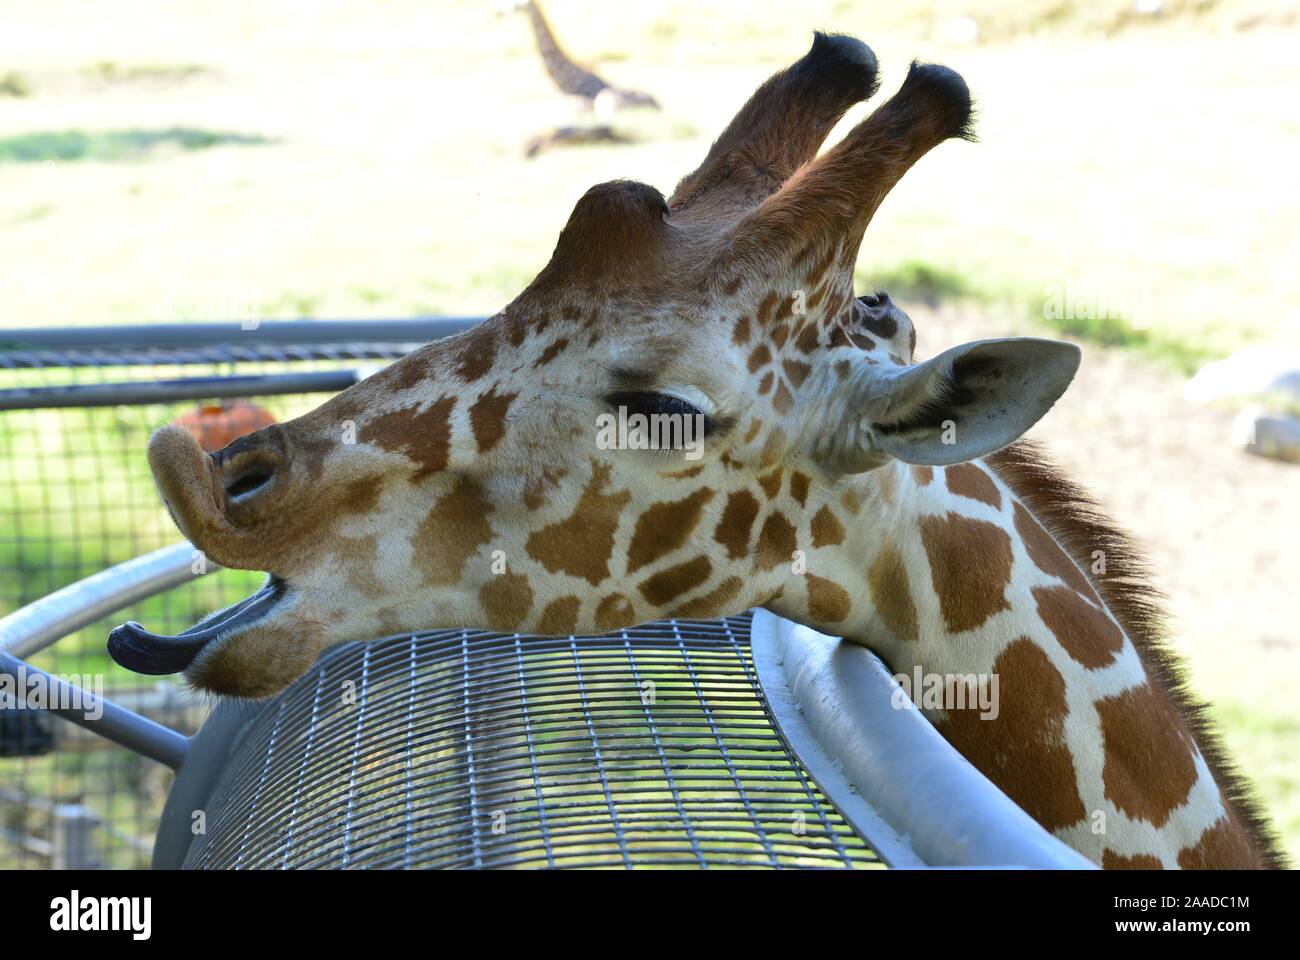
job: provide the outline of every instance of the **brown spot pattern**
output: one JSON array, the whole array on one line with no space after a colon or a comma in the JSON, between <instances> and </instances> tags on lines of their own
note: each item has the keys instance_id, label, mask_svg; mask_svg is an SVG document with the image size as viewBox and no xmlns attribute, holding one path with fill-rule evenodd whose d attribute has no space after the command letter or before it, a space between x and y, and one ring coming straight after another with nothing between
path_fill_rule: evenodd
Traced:
<instances>
[{"instance_id":1,"label":"brown spot pattern","mask_svg":"<svg viewBox=\"0 0 1300 960\"><path fill-rule=\"evenodd\" d=\"M993 670L999 677L999 709L997 717L983 720L978 709L951 710L937 728L954 747L1048 831L1072 825L1085 817L1085 809L1077 788L1073 759L1064 739L1064 721L1068 713L1064 680L1045 653L1027 637L1012 642L994 661Z\"/></svg>"},{"instance_id":2,"label":"brown spot pattern","mask_svg":"<svg viewBox=\"0 0 1300 960\"><path fill-rule=\"evenodd\" d=\"M609 482L610 465L593 462L593 473L572 514L566 519L549 525L531 534L525 544L528 555L542 564L551 573L562 571L573 576L585 579L594 586L610 575L608 563L613 551L615 534L621 513L630 497L630 491L604 492Z\"/></svg>"},{"instance_id":3,"label":"brown spot pattern","mask_svg":"<svg viewBox=\"0 0 1300 960\"><path fill-rule=\"evenodd\" d=\"M691 560L667 568L648 578L638 586L641 593L653 606L662 606L677 597L707 582L712 570L711 564L706 556L701 555Z\"/></svg>"},{"instance_id":4,"label":"brown spot pattern","mask_svg":"<svg viewBox=\"0 0 1300 960\"><path fill-rule=\"evenodd\" d=\"M797 336L795 341L795 345L802 353L809 354L813 353L817 348L819 344L819 331L815 324L809 322L802 329Z\"/></svg>"},{"instance_id":5,"label":"brown spot pattern","mask_svg":"<svg viewBox=\"0 0 1300 960\"><path fill-rule=\"evenodd\" d=\"M554 599L544 608L536 628L537 633L547 635L571 635L574 631L581 602L578 596L568 595Z\"/></svg>"},{"instance_id":6,"label":"brown spot pattern","mask_svg":"<svg viewBox=\"0 0 1300 960\"><path fill-rule=\"evenodd\" d=\"M495 360L496 347L494 330L489 324L482 324L466 334L464 344L460 346L456 355L456 374L465 382L475 382L489 372Z\"/></svg>"},{"instance_id":7,"label":"brown spot pattern","mask_svg":"<svg viewBox=\"0 0 1300 960\"><path fill-rule=\"evenodd\" d=\"M902 555L891 543L886 543L873 562L868 574L868 581L872 602L885 625L900 639L914 642L919 636L917 616Z\"/></svg>"},{"instance_id":8,"label":"brown spot pattern","mask_svg":"<svg viewBox=\"0 0 1300 960\"><path fill-rule=\"evenodd\" d=\"M1096 704L1103 740L1105 760L1102 774L1105 797L1132 818L1148 821L1159 829L1174 810L1185 802L1197 778L1191 738L1169 702L1148 682L1114 696L1101 699Z\"/></svg>"},{"instance_id":9,"label":"brown spot pattern","mask_svg":"<svg viewBox=\"0 0 1300 960\"><path fill-rule=\"evenodd\" d=\"M940 602L941 611L948 629L957 632L973 629L1001 610L1010 609L1004 595L1011 578L1013 558L1010 539L1005 531L986 521L969 519L953 513L942 516L923 516L920 522L921 537L929 561L933 586Z\"/></svg>"},{"instance_id":10,"label":"brown spot pattern","mask_svg":"<svg viewBox=\"0 0 1300 960\"><path fill-rule=\"evenodd\" d=\"M756 480L769 500L776 496L780 489L783 477L783 468L779 466L766 475L760 475Z\"/></svg>"},{"instance_id":11,"label":"brown spot pattern","mask_svg":"<svg viewBox=\"0 0 1300 960\"><path fill-rule=\"evenodd\" d=\"M832 581L808 573L805 576L807 588L809 614L815 620L821 623L837 623L847 619L851 608L851 603L848 593L840 586Z\"/></svg>"},{"instance_id":12,"label":"brown spot pattern","mask_svg":"<svg viewBox=\"0 0 1300 960\"><path fill-rule=\"evenodd\" d=\"M790 496L801 506L805 505L809 490L810 478L806 475L798 471L792 471L790 478Z\"/></svg>"},{"instance_id":13,"label":"brown spot pattern","mask_svg":"<svg viewBox=\"0 0 1300 960\"><path fill-rule=\"evenodd\" d=\"M411 537L415 564L423 571L427 584L451 584L457 582L468 559L477 552L479 547L489 542L492 536L488 516L494 509L474 482L460 477L453 489L438 499L428 515Z\"/></svg>"},{"instance_id":14,"label":"brown spot pattern","mask_svg":"<svg viewBox=\"0 0 1300 960\"><path fill-rule=\"evenodd\" d=\"M823 505L814 515L811 524L811 530L813 546L818 547L837 545L843 542L845 534L844 528L834 514L827 506Z\"/></svg>"},{"instance_id":15,"label":"brown spot pattern","mask_svg":"<svg viewBox=\"0 0 1300 960\"><path fill-rule=\"evenodd\" d=\"M877 343L871 338L855 331L848 333L848 338L854 346L865 351L870 352L877 349Z\"/></svg>"},{"instance_id":16,"label":"brown spot pattern","mask_svg":"<svg viewBox=\"0 0 1300 960\"><path fill-rule=\"evenodd\" d=\"M343 513L370 513L377 504L382 485L382 477L368 477L348 483L338 504L338 512Z\"/></svg>"},{"instance_id":17,"label":"brown spot pattern","mask_svg":"<svg viewBox=\"0 0 1300 960\"><path fill-rule=\"evenodd\" d=\"M519 315L512 315L507 319L506 332L511 346L518 347L522 345L527 337L528 327L526 317Z\"/></svg>"},{"instance_id":18,"label":"brown spot pattern","mask_svg":"<svg viewBox=\"0 0 1300 960\"><path fill-rule=\"evenodd\" d=\"M961 496L982 502L998 510L1001 506L1001 494L991 477L974 463L960 463L945 467L945 477L948 490L955 495Z\"/></svg>"},{"instance_id":19,"label":"brown spot pattern","mask_svg":"<svg viewBox=\"0 0 1300 960\"><path fill-rule=\"evenodd\" d=\"M673 471L660 472L659 476L669 479L685 479L694 477L700 474L704 468L704 464L701 463L681 470Z\"/></svg>"},{"instance_id":20,"label":"brown spot pattern","mask_svg":"<svg viewBox=\"0 0 1300 960\"><path fill-rule=\"evenodd\" d=\"M554 471L543 469L540 477L531 478L525 483L522 496L523 501L527 509L531 511L536 510L545 505L548 501L546 494L548 489L557 487L559 482L568 472L563 469L558 469Z\"/></svg>"},{"instance_id":21,"label":"brown spot pattern","mask_svg":"<svg viewBox=\"0 0 1300 960\"><path fill-rule=\"evenodd\" d=\"M1104 849L1102 855L1102 867L1107 870L1126 869L1157 870L1164 869L1161 861L1155 856L1143 854L1138 854L1127 856L1117 853L1109 849Z\"/></svg>"},{"instance_id":22,"label":"brown spot pattern","mask_svg":"<svg viewBox=\"0 0 1300 960\"><path fill-rule=\"evenodd\" d=\"M730 559L742 558L747 554L750 533L759 510L760 503L753 494L746 490L740 490L729 494L723 513L714 531L714 540L727 548L727 554Z\"/></svg>"},{"instance_id":23,"label":"brown spot pattern","mask_svg":"<svg viewBox=\"0 0 1300 960\"><path fill-rule=\"evenodd\" d=\"M401 453L420 465L420 469L410 478L414 482L446 469L450 450L451 427L450 418L456 402L455 397L442 397L421 412L416 405L377 416L368 422L358 433L358 439L390 451Z\"/></svg>"},{"instance_id":24,"label":"brown spot pattern","mask_svg":"<svg viewBox=\"0 0 1300 960\"><path fill-rule=\"evenodd\" d=\"M772 399L773 406L781 415L787 414L793 404L793 397L783 380L778 385Z\"/></svg>"},{"instance_id":25,"label":"brown spot pattern","mask_svg":"<svg viewBox=\"0 0 1300 960\"><path fill-rule=\"evenodd\" d=\"M910 467L913 477L919 486L926 486L933 480L933 468L929 466L918 466L914 465Z\"/></svg>"},{"instance_id":26,"label":"brown spot pattern","mask_svg":"<svg viewBox=\"0 0 1300 960\"><path fill-rule=\"evenodd\" d=\"M479 598L487 619L485 625L495 630L514 631L521 625L533 605L534 593L525 574L506 573L494 576L480 589Z\"/></svg>"},{"instance_id":27,"label":"brown spot pattern","mask_svg":"<svg viewBox=\"0 0 1300 960\"><path fill-rule=\"evenodd\" d=\"M696 491L682 500L654 504L638 517L628 550L627 571L630 574L681 547L698 524L703 506L713 497L715 491L706 487Z\"/></svg>"},{"instance_id":28,"label":"brown spot pattern","mask_svg":"<svg viewBox=\"0 0 1300 960\"><path fill-rule=\"evenodd\" d=\"M495 384L489 391L481 395L469 409L471 427L479 452L485 453L491 450L500 440L505 432L506 415L512 402L518 395L517 393L497 394Z\"/></svg>"},{"instance_id":29,"label":"brown spot pattern","mask_svg":"<svg viewBox=\"0 0 1300 960\"><path fill-rule=\"evenodd\" d=\"M788 438L783 430L777 426L769 433L760 452L760 463L765 466L770 465L779 461L785 450L788 442Z\"/></svg>"},{"instance_id":30,"label":"brown spot pattern","mask_svg":"<svg viewBox=\"0 0 1300 960\"><path fill-rule=\"evenodd\" d=\"M795 528L783 514L778 511L768 516L762 525L755 550L754 567L759 570L771 569L783 563L790 563L797 544Z\"/></svg>"},{"instance_id":31,"label":"brown spot pattern","mask_svg":"<svg viewBox=\"0 0 1300 960\"><path fill-rule=\"evenodd\" d=\"M1242 834L1225 816L1206 829L1195 844L1181 850L1176 858L1181 869L1258 869L1261 864Z\"/></svg>"},{"instance_id":32,"label":"brown spot pattern","mask_svg":"<svg viewBox=\"0 0 1300 960\"><path fill-rule=\"evenodd\" d=\"M631 624L635 619L635 609L631 600L623 594L615 593L609 595L602 599L596 609L595 620L597 628L602 631L614 630Z\"/></svg>"},{"instance_id":33,"label":"brown spot pattern","mask_svg":"<svg viewBox=\"0 0 1300 960\"><path fill-rule=\"evenodd\" d=\"M710 592L685 602L670 613L671 618L712 618L725 615L729 612L728 605L732 603L739 593L743 583L740 577L734 576L725 579Z\"/></svg>"},{"instance_id":34,"label":"brown spot pattern","mask_svg":"<svg viewBox=\"0 0 1300 960\"><path fill-rule=\"evenodd\" d=\"M1123 646L1125 636L1104 611L1090 605L1076 592L1068 587L1035 587L1032 591L1040 618L1071 657L1089 669L1096 669L1110 664Z\"/></svg>"},{"instance_id":35,"label":"brown spot pattern","mask_svg":"<svg viewBox=\"0 0 1300 960\"><path fill-rule=\"evenodd\" d=\"M538 368L548 364L561 352L566 348L569 342L567 338L559 338L546 348L534 364L534 368Z\"/></svg>"},{"instance_id":36,"label":"brown spot pattern","mask_svg":"<svg viewBox=\"0 0 1300 960\"><path fill-rule=\"evenodd\" d=\"M1016 529L1032 562L1044 573L1057 577L1072 588L1100 606L1101 602L1085 575L1064 551L1022 504L1014 503L1014 521Z\"/></svg>"}]
</instances>

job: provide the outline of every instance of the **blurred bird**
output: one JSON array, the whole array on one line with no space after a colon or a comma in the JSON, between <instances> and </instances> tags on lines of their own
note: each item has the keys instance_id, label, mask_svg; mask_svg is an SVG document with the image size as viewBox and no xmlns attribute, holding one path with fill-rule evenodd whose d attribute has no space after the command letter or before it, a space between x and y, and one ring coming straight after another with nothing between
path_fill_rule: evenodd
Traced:
<instances>
[{"instance_id":1,"label":"blurred bird","mask_svg":"<svg viewBox=\"0 0 1300 960\"><path fill-rule=\"evenodd\" d=\"M509 0L500 9L500 15L523 11L529 18L540 55L549 76L561 92L575 99L584 109L589 110L603 123L608 123L615 111L635 107L657 110L661 109L657 100L650 94L635 90L613 86L595 73L576 64L558 43L544 15L535 0Z\"/></svg>"}]
</instances>

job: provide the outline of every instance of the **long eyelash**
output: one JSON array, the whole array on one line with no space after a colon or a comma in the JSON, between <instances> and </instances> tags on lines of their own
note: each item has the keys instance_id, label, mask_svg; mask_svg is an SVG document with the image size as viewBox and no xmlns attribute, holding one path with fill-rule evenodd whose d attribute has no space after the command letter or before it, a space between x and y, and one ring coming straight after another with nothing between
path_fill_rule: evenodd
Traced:
<instances>
[{"instance_id":1,"label":"long eyelash","mask_svg":"<svg viewBox=\"0 0 1300 960\"><path fill-rule=\"evenodd\" d=\"M658 415L704 416L704 436L714 433L717 423L713 418L686 401L672 395L653 392L628 391L611 393L605 397L606 402L616 410L621 407L626 408L630 414ZM667 452L672 452L671 448L666 448Z\"/></svg>"},{"instance_id":2,"label":"long eyelash","mask_svg":"<svg viewBox=\"0 0 1300 960\"><path fill-rule=\"evenodd\" d=\"M607 403L616 408L622 406L633 412L648 414L675 414L693 416L703 412L690 403L672 395L649 392L618 392L606 396Z\"/></svg>"}]
</instances>

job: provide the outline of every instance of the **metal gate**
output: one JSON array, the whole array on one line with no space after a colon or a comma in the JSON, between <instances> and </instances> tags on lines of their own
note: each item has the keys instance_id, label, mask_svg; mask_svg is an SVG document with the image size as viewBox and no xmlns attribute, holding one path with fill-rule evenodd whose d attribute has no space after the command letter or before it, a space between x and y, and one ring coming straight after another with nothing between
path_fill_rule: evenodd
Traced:
<instances>
[{"instance_id":1,"label":"metal gate","mask_svg":"<svg viewBox=\"0 0 1300 960\"><path fill-rule=\"evenodd\" d=\"M143 452L151 430L240 397L280 421L305 413L339 390L417 346L474 324L474 319L267 322L249 330L238 323L204 323L54 330L0 330L0 618L77 580L175 541L177 534L157 496ZM125 868L146 866L170 775L157 765L44 713L7 708L0 698L0 869L60 865ZM121 669L107 657L103 639L115 621L99 620L45 651L35 662L52 673L96 680L112 700L188 734L199 728L209 704L185 695L174 681L153 682ZM260 576L245 571L224 571L143 601L126 612L129 617L177 631L256 588ZM203 424L230 430L217 413Z\"/></svg>"}]
</instances>

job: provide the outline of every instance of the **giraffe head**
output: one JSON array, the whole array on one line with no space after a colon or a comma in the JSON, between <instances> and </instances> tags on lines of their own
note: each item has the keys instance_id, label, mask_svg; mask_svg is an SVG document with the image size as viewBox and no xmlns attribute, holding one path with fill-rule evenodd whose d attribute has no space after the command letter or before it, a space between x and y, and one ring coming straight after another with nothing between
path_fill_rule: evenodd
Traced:
<instances>
[{"instance_id":1,"label":"giraffe head","mask_svg":"<svg viewBox=\"0 0 1300 960\"><path fill-rule=\"evenodd\" d=\"M1079 353L1067 344L1022 338L966 344L916 364L911 320L882 291L855 298L851 274L864 231L885 194L922 155L947 138L966 136L972 106L964 81L945 67L913 64L899 91L821 157L817 149L846 110L876 90L876 62L868 47L849 37L817 35L808 54L761 86L669 200L649 185L620 180L595 186L578 200L546 268L505 310L463 335L429 344L294 421L265 428L208 455L180 427L157 431L147 453L160 491L177 524L198 548L222 565L270 572L264 590L177 637L160 637L132 623L115 632L111 648L123 664L150 672L184 671L197 688L248 697L273 694L303 672L327 645L401 631L467 625L555 634L605 631L665 616L718 616L764 603L805 622L823 622L812 586L792 585L792 560L816 503L869 480L888 461L941 465L981 456L1018 438L1058 399L1075 372ZM674 417L682 433L640 450L639 416Z\"/></svg>"}]
</instances>

